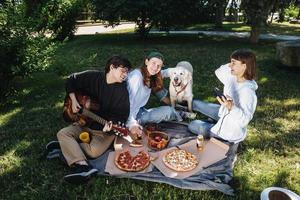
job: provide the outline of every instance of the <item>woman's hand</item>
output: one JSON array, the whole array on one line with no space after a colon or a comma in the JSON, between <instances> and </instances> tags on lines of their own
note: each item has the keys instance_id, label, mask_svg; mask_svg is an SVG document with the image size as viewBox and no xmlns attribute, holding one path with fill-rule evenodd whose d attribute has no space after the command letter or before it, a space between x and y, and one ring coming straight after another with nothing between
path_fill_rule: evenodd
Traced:
<instances>
[{"instance_id":1,"label":"woman's hand","mask_svg":"<svg viewBox=\"0 0 300 200\"><path fill-rule=\"evenodd\" d=\"M108 132L111 131L112 127L112 121L108 121L110 122L107 122L104 126L102 131L104 132Z\"/></svg>"},{"instance_id":2,"label":"woman's hand","mask_svg":"<svg viewBox=\"0 0 300 200\"><path fill-rule=\"evenodd\" d=\"M130 128L130 132L131 136L134 140L138 139L142 137L142 130L141 126L134 126Z\"/></svg>"},{"instance_id":3,"label":"woman's hand","mask_svg":"<svg viewBox=\"0 0 300 200\"><path fill-rule=\"evenodd\" d=\"M78 102L74 93L70 93L69 96L71 98L72 104L72 112L75 113L79 112L79 111L81 108L80 104Z\"/></svg>"},{"instance_id":4,"label":"woman's hand","mask_svg":"<svg viewBox=\"0 0 300 200\"><path fill-rule=\"evenodd\" d=\"M221 98L218 96L216 97L219 103L225 107L230 111L232 108L234 104L232 99L231 97L226 95L226 98L222 96Z\"/></svg>"}]
</instances>

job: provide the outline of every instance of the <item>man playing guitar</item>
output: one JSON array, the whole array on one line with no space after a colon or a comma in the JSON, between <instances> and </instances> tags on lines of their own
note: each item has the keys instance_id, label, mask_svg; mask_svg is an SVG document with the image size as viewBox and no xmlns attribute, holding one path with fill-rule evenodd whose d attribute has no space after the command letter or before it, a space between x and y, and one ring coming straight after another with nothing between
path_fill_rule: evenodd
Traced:
<instances>
[{"instance_id":1,"label":"man playing guitar","mask_svg":"<svg viewBox=\"0 0 300 200\"><path fill-rule=\"evenodd\" d=\"M103 126L99 123L93 122L85 126L77 122L60 130L57 134L58 142L52 141L45 147L49 151L55 148L60 147L63 155L68 165L74 169L74 172L65 176L64 179L69 182L76 183L81 182L86 180L99 170L95 169L88 163L87 158L97 158L107 150L114 140L115 136L114 134L108 133L112 128L112 123L117 122L125 123L128 119L130 106L128 92L124 81L131 67L131 64L128 59L117 55L112 57L107 61L104 72L93 70L89 70L77 73L71 74L66 81L66 92L71 101L70 113L78 113L84 105L81 105L76 95L79 91L92 98L100 105L93 112L109 122ZM79 134L85 131L90 132L92 137L90 143L80 143Z\"/></svg>"}]
</instances>

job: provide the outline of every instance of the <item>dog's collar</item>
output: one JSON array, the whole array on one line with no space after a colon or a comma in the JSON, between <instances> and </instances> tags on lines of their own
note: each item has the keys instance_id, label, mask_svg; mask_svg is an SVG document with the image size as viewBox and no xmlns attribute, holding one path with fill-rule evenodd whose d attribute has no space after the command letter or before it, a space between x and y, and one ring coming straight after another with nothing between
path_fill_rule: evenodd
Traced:
<instances>
[{"instance_id":1,"label":"dog's collar","mask_svg":"<svg viewBox=\"0 0 300 200\"><path fill-rule=\"evenodd\" d=\"M177 87L179 86L176 86L172 83L176 93L176 97L177 96L182 92L183 92L189 83L188 81L187 85L186 83L183 87L182 86L178 92L176 88Z\"/></svg>"}]
</instances>

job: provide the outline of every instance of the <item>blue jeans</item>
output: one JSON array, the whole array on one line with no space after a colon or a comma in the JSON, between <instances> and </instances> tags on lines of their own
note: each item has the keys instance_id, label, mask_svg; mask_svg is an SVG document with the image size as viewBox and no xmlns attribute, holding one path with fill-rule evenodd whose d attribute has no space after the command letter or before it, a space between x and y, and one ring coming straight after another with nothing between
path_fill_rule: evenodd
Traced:
<instances>
[{"instance_id":1,"label":"blue jeans","mask_svg":"<svg viewBox=\"0 0 300 200\"><path fill-rule=\"evenodd\" d=\"M137 115L137 120L141 126L147 123L159 123L163 121L182 121L182 117L176 111L173 107L169 106L162 106L158 107L149 109L141 108L140 109Z\"/></svg>"},{"instance_id":2,"label":"blue jeans","mask_svg":"<svg viewBox=\"0 0 300 200\"><path fill-rule=\"evenodd\" d=\"M164 88L162 88L162 89L154 93L157 98L161 101L162 101L162 99L166 97L168 94L168 90Z\"/></svg>"},{"instance_id":3,"label":"blue jeans","mask_svg":"<svg viewBox=\"0 0 300 200\"><path fill-rule=\"evenodd\" d=\"M220 107L220 105L211 103L204 102L199 100L193 100L193 110L194 110L203 114L217 121L219 120L218 112ZM200 120L194 120L189 124L188 128L191 132L196 134L198 135L202 135L206 138L214 136L216 136L210 132L210 129L216 124Z\"/></svg>"}]
</instances>

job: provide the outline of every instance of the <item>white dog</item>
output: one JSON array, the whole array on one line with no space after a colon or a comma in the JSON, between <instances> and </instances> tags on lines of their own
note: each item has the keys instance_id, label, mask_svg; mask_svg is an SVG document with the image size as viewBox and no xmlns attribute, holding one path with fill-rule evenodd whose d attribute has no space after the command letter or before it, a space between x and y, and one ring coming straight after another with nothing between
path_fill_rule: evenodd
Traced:
<instances>
[{"instance_id":1,"label":"white dog","mask_svg":"<svg viewBox=\"0 0 300 200\"><path fill-rule=\"evenodd\" d=\"M171 105L175 108L176 102L182 103L180 102L187 101L188 107L188 111L192 113L192 109L193 91L192 93L193 79L192 77L193 73L193 68L191 64L186 61L182 61L177 64L175 68L171 68L169 72L170 78L170 83L169 88Z\"/></svg>"}]
</instances>

